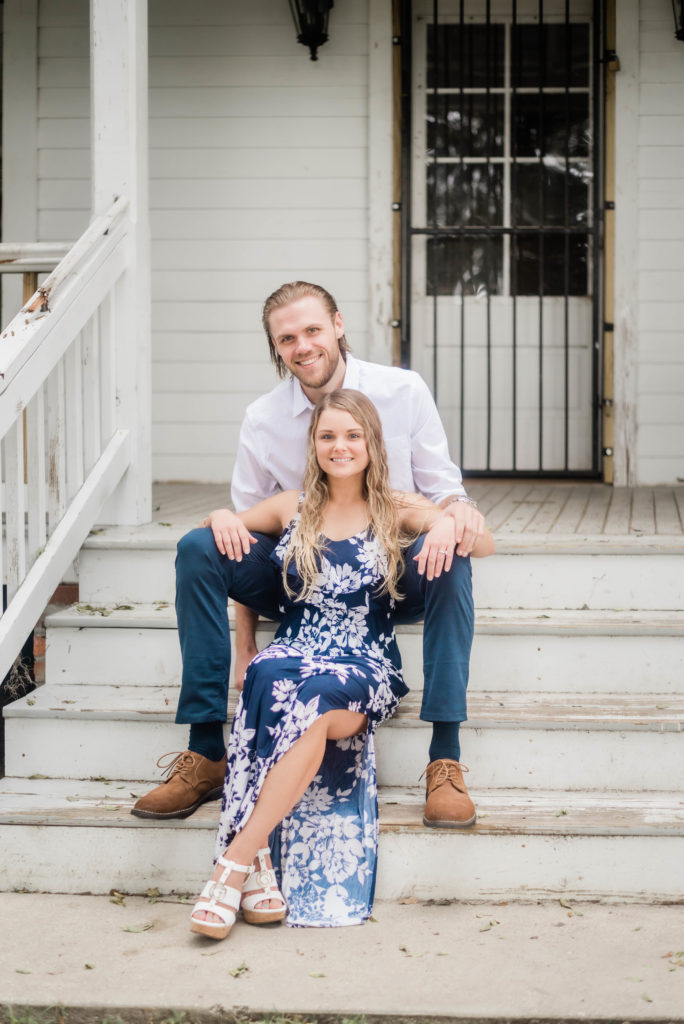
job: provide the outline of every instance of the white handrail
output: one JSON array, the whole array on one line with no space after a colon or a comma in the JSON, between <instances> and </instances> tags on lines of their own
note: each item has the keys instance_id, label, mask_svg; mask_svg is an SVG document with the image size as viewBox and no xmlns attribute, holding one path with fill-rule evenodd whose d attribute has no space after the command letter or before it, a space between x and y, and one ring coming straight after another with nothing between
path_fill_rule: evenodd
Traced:
<instances>
[{"instance_id":1,"label":"white handrail","mask_svg":"<svg viewBox=\"0 0 684 1024\"><path fill-rule=\"evenodd\" d=\"M116 225L120 224L128 207L128 201L124 198L118 198L106 213L99 217L92 223L5 329L0 337L0 380L4 382L3 391L41 342L32 329L36 322L48 312L57 310L62 293L86 260L92 261L94 253L107 250L106 242L110 241Z\"/></svg>"},{"instance_id":2,"label":"white handrail","mask_svg":"<svg viewBox=\"0 0 684 1024\"><path fill-rule=\"evenodd\" d=\"M56 266L68 253L72 247L72 243L47 242L43 243L12 243L2 242L0 246L0 273L43 273L52 271Z\"/></svg>"},{"instance_id":3,"label":"white handrail","mask_svg":"<svg viewBox=\"0 0 684 1024\"><path fill-rule=\"evenodd\" d=\"M131 225L127 216L128 200L121 198L89 227L0 335L0 430L5 521L4 545L0 545L0 574L7 587L8 608L0 620L0 679L8 670L107 500L124 476L131 460L130 436L125 424L117 424L116 362L119 343L124 337L125 319L117 320L117 293L131 264ZM0 257L36 260L36 245L0 247Z\"/></svg>"}]
</instances>

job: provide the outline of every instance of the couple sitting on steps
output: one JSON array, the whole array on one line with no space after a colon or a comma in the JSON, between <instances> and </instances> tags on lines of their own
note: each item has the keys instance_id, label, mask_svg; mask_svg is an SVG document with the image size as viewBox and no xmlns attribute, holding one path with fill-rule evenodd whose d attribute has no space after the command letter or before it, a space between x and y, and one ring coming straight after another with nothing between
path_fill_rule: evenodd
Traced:
<instances>
[{"instance_id":1,"label":"couple sitting on steps","mask_svg":"<svg viewBox=\"0 0 684 1024\"><path fill-rule=\"evenodd\" d=\"M377 848L377 799L373 737L376 726L392 714L405 692L393 624L424 619L424 685L421 719L433 722L424 823L437 828L462 828L475 822L475 809L463 784L458 725L466 718L466 690L474 620L469 556L491 555L495 545L449 456L445 434L427 387L415 372L358 361L348 353L342 317L331 295L319 286L297 281L283 286L265 301L263 319L273 361L285 382L247 408L231 490L237 513L218 509L178 543L176 605L183 664L182 684L176 721L190 724L189 749L178 757L168 780L137 802L131 813L146 818L184 817L223 792L214 871L191 915L191 930L216 938L226 937L240 908L250 924L286 919L293 925L327 926L360 923L369 916L373 897ZM226 757L223 736L231 655L227 597L236 601L236 687L242 688ZM259 614L280 621L274 641L259 654L253 637Z\"/></svg>"}]
</instances>

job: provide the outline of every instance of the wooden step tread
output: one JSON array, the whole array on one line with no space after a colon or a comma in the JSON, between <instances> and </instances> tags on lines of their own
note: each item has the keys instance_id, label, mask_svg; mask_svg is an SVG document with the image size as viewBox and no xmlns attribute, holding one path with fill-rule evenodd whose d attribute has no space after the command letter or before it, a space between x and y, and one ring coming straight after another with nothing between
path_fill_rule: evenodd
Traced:
<instances>
[{"instance_id":1,"label":"wooden step tread","mask_svg":"<svg viewBox=\"0 0 684 1024\"><path fill-rule=\"evenodd\" d=\"M477 806L478 820L474 827L457 832L425 828L422 821L424 793L421 788L387 788L379 790L380 825L382 830L419 831L437 837L451 835L525 835L684 836L684 798L680 792L623 793L619 792L572 792L513 790L486 790L470 792ZM130 809L135 800L147 792L149 784L118 781L27 779L6 778L0 781L0 825L20 825L181 829L215 829L221 805L216 801L205 804L192 816L184 820L152 821L131 816Z\"/></svg>"},{"instance_id":2,"label":"wooden step tread","mask_svg":"<svg viewBox=\"0 0 684 1024\"><path fill-rule=\"evenodd\" d=\"M677 533L643 535L633 534L569 533L565 534L529 533L494 531L498 554L507 555L527 554L560 555L586 554L597 555L634 554L684 554L684 535ZM88 550L107 550L120 551L131 550L168 551L172 561L179 538L199 523L189 520L154 522L135 527L105 527L91 532L83 546Z\"/></svg>"},{"instance_id":3,"label":"wooden step tread","mask_svg":"<svg viewBox=\"0 0 684 1024\"><path fill-rule=\"evenodd\" d=\"M469 719L466 728L504 728L598 730L682 732L684 728L684 695L592 693L583 694L491 692L469 694ZM54 718L88 720L139 720L171 722L174 718L180 687L80 684L47 684L3 709L6 718ZM403 701L391 722L398 725L429 727L419 720L421 690L412 690ZM236 691L231 687L228 711L232 716L238 697Z\"/></svg>"},{"instance_id":4,"label":"wooden step tread","mask_svg":"<svg viewBox=\"0 0 684 1024\"><path fill-rule=\"evenodd\" d=\"M563 635L627 635L684 636L684 611L656 611L578 610L502 609L476 611L475 632L480 634ZM45 622L49 628L94 628L177 629L175 611L171 603L159 602L155 604L76 605L48 616ZM397 626L398 635L422 634L422 623ZM273 631L274 624L261 619L258 629L264 632ZM230 607L229 616L232 623L234 613Z\"/></svg>"}]
</instances>

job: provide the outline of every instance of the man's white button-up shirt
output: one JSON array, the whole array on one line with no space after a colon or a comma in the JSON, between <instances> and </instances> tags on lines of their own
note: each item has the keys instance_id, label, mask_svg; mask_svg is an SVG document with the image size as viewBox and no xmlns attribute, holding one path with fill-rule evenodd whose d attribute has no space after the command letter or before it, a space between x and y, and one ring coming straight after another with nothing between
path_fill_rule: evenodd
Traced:
<instances>
[{"instance_id":1,"label":"man's white button-up shirt","mask_svg":"<svg viewBox=\"0 0 684 1024\"><path fill-rule=\"evenodd\" d=\"M359 390L372 400L379 413L389 460L390 483L393 489L420 493L436 503L451 495L465 495L460 469L450 459L446 435L430 391L421 377L413 371L361 361L348 354L343 387ZM301 488L305 468L307 437L313 406L295 378L290 378L247 407L241 430L231 491L234 508L239 512L280 491Z\"/></svg>"}]
</instances>

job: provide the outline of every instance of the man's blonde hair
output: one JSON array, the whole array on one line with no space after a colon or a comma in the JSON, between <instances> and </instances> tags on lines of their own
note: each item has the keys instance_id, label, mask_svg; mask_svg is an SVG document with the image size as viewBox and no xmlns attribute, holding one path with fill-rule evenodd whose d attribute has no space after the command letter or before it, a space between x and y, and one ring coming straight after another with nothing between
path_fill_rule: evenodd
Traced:
<instances>
[{"instance_id":1,"label":"man's blonde hair","mask_svg":"<svg viewBox=\"0 0 684 1024\"><path fill-rule=\"evenodd\" d=\"M323 287L312 283L301 281L296 281L284 284L269 296L265 301L262 314L262 323L268 340L271 359L275 365L279 376L284 379L287 375L288 370L278 352L270 330L270 317L275 310L306 297L314 297L320 299L326 308L332 321L338 311L338 307L332 295ZM338 341L340 354L345 362L349 348L344 334Z\"/></svg>"}]
</instances>

